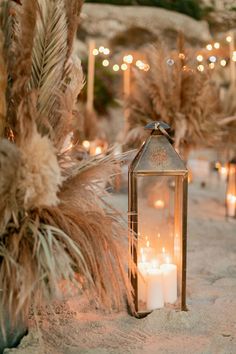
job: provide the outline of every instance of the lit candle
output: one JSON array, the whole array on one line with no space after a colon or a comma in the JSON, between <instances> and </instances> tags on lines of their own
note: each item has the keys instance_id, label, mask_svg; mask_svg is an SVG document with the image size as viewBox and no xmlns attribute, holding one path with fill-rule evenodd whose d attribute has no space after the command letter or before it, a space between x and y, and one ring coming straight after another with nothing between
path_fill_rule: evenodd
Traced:
<instances>
[{"instance_id":1,"label":"lit candle","mask_svg":"<svg viewBox=\"0 0 236 354\"><path fill-rule=\"evenodd\" d=\"M163 274L163 280L164 298L164 302L167 303L173 304L176 302L177 298L177 267L175 264L165 263L160 266L160 269ZM167 261L168 263L168 258Z\"/></svg>"},{"instance_id":2,"label":"lit candle","mask_svg":"<svg viewBox=\"0 0 236 354\"><path fill-rule=\"evenodd\" d=\"M154 248L150 247L150 241L147 241L146 243L146 247L143 247L140 249L141 257L142 262L151 261L151 259L152 259L154 255L154 250L155 252Z\"/></svg>"},{"instance_id":3,"label":"lit candle","mask_svg":"<svg viewBox=\"0 0 236 354\"><path fill-rule=\"evenodd\" d=\"M228 194L227 197L227 202L228 216L232 217L236 216L236 196L231 194Z\"/></svg>"},{"instance_id":4,"label":"lit candle","mask_svg":"<svg viewBox=\"0 0 236 354\"><path fill-rule=\"evenodd\" d=\"M146 306L148 311L149 311L156 309L163 308L164 306L163 282L163 274L161 270L159 269L154 268L152 269L148 269L147 276L147 301Z\"/></svg>"},{"instance_id":5,"label":"lit candle","mask_svg":"<svg viewBox=\"0 0 236 354\"><path fill-rule=\"evenodd\" d=\"M226 181L228 173L228 171L227 167L223 166L221 166L219 170L220 176L220 178L222 181Z\"/></svg>"}]
</instances>

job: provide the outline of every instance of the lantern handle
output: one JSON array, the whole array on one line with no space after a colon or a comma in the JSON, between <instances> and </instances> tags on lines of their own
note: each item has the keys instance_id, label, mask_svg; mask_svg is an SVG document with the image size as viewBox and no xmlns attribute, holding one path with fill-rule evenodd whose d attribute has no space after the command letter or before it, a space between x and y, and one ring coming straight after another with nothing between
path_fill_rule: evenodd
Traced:
<instances>
[{"instance_id":1,"label":"lantern handle","mask_svg":"<svg viewBox=\"0 0 236 354\"><path fill-rule=\"evenodd\" d=\"M168 130L170 130L171 129L169 125L167 123L160 121L155 121L146 125L145 128L146 129L148 130L149 129L153 131L157 131L158 130L164 135L171 141L173 142L173 141L172 137L168 134Z\"/></svg>"}]
</instances>

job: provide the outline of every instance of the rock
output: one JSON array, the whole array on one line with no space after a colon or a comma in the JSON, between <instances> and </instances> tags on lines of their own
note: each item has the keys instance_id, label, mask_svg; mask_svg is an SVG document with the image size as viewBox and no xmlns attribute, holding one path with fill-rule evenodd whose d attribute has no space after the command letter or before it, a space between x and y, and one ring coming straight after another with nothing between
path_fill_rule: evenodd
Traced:
<instances>
[{"instance_id":1,"label":"rock","mask_svg":"<svg viewBox=\"0 0 236 354\"><path fill-rule=\"evenodd\" d=\"M203 21L197 21L185 15L159 8L140 6L117 6L101 4L84 4L80 29L82 35L85 31L88 36L102 38L108 41L112 41L113 38L122 33L132 28L139 29L138 37L140 35L140 31L143 30L146 35L148 30L150 33L150 37L162 37L166 39L168 35L176 37L177 33L181 30L185 35L187 40L193 44L200 44L211 40L211 36L207 22Z\"/></svg>"}]
</instances>

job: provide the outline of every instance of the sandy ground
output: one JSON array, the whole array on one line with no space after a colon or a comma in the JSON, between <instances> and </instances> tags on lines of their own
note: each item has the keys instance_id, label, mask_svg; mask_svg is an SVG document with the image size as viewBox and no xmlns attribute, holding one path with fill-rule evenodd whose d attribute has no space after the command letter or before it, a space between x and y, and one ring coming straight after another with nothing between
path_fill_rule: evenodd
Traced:
<instances>
[{"instance_id":1,"label":"sandy ground","mask_svg":"<svg viewBox=\"0 0 236 354\"><path fill-rule=\"evenodd\" d=\"M138 354L144 353L151 354L236 354L236 221L226 221L224 214L224 198L223 183L214 180L203 189L198 182L190 185L189 196L188 253L187 294L188 312L177 312L164 309L155 311L143 319L135 319L124 312L117 314L105 314L98 311L92 311L83 299L76 299L65 304L58 305L53 317L49 310L47 317L47 324L42 332L42 338L40 338L35 328L31 328L28 336L24 338L18 349L10 350L5 350L5 353L28 354L52 353L57 354L123 354L127 353ZM123 211L127 211L127 195L119 194L112 197L114 204Z\"/></svg>"}]
</instances>

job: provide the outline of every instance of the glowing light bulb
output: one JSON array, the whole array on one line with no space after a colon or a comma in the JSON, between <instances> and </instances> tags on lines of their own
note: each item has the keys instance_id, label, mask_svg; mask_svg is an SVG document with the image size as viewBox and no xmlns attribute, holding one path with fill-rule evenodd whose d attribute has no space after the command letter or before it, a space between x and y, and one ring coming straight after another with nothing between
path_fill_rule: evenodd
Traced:
<instances>
[{"instance_id":1,"label":"glowing light bulb","mask_svg":"<svg viewBox=\"0 0 236 354\"><path fill-rule=\"evenodd\" d=\"M220 47L220 43L219 42L215 42L214 44L214 48L217 49L221 48Z\"/></svg>"},{"instance_id":2,"label":"glowing light bulb","mask_svg":"<svg viewBox=\"0 0 236 354\"><path fill-rule=\"evenodd\" d=\"M173 59L169 58L170 59L166 59L168 60L166 61L169 66L175 65L173 64L175 63Z\"/></svg>"},{"instance_id":3,"label":"glowing light bulb","mask_svg":"<svg viewBox=\"0 0 236 354\"><path fill-rule=\"evenodd\" d=\"M213 48L211 44L208 44L206 47L207 50L211 51Z\"/></svg>"},{"instance_id":4,"label":"glowing light bulb","mask_svg":"<svg viewBox=\"0 0 236 354\"><path fill-rule=\"evenodd\" d=\"M121 66L121 70L125 71L125 70L129 69L128 68L127 64L123 63Z\"/></svg>"},{"instance_id":5,"label":"glowing light bulb","mask_svg":"<svg viewBox=\"0 0 236 354\"><path fill-rule=\"evenodd\" d=\"M104 48L103 53L105 55L109 55L110 53L110 52L109 48Z\"/></svg>"},{"instance_id":6,"label":"glowing light bulb","mask_svg":"<svg viewBox=\"0 0 236 354\"><path fill-rule=\"evenodd\" d=\"M198 65L197 70L201 72L203 72L205 68L204 69L204 65Z\"/></svg>"},{"instance_id":7,"label":"glowing light bulb","mask_svg":"<svg viewBox=\"0 0 236 354\"><path fill-rule=\"evenodd\" d=\"M114 66L113 64L113 69L115 72L119 71L120 67L119 69L119 65L115 64Z\"/></svg>"},{"instance_id":8,"label":"glowing light bulb","mask_svg":"<svg viewBox=\"0 0 236 354\"><path fill-rule=\"evenodd\" d=\"M104 53L104 48L105 50L104 46L100 46L99 49L98 49L100 53Z\"/></svg>"},{"instance_id":9,"label":"glowing light bulb","mask_svg":"<svg viewBox=\"0 0 236 354\"><path fill-rule=\"evenodd\" d=\"M220 62L220 65L223 67L225 67L227 63L228 62L224 59L223 58Z\"/></svg>"},{"instance_id":10,"label":"glowing light bulb","mask_svg":"<svg viewBox=\"0 0 236 354\"><path fill-rule=\"evenodd\" d=\"M150 70L150 65L149 64L145 64L144 69L143 70L147 72L148 71Z\"/></svg>"},{"instance_id":11,"label":"glowing light bulb","mask_svg":"<svg viewBox=\"0 0 236 354\"><path fill-rule=\"evenodd\" d=\"M98 49L94 48L96 49L93 49L93 52L92 52L94 56L98 55L99 53Z\"/></svg>"},{"instance_id":12,"label":"glowing light bulb","mask_svg":"<svg viewBox=\"0 0 236 354\"><path fill-rule=\"evenodd\" d=\"M229 44L232 40L232 38L229 34L226 38L226 40Z\"/></svg>"},{"instance_id":13,"label":"glowing light bulb","mask_svg":"<svg viewBox=\"0 0 236 354\"><path fill-rule=\"evenodd\" d=\"M215 63L217 60L218 59L214 56L211 56L210 55L209 60L211 63Z\"/></svg>"},{"instance_id":14,"label":"glowing light bulb","mask_svg":"<svg viewBox=\"0 0 236 354\"><path fill-rule=\"evenodd\" d=\"M129 64L131 64L133 61L133 57L130 53L129 55L127 55L123 57L123 61Z\"/></svg>"},{"instance_id":15,"label":"glowing light bulb","mask_svg":"<svg viewBox=\"0 0 236 354\"><path fill-rule=\"evenodd\" d=\"M214 69L215 68L215 64L214 63L210 63L209 65L210 69Z\"/></svg>"},{"instance_id":16,"label":"glowing light bulb","mask_svg":"<svg viewBox=\"0 0 236 354\"><path fill-rule=\"evenodd\" d=\"M185 59L185 54L183 53L179 53L179 58L181 59Z\"/></svg>"},{"instance_id":17,"label":"glowing light bulb","mask_svg":"<svg viewBox=\"0 0 236 354\"><path fill-rule=\"evenodd\" d=\"M200 54L196 57L197 61L202 62L203 60L203 56Z\"/></svg>"},{"instance_id":18,"label":"glowing light bulb","mask_svg":"<svg viewBox=\"0 0 236 354\"><path fill-rule=\"evenodd\" d=\"M105 67L108 67L109 65L109 60L105 59L102 61L102 65Z\"/></svg>"}]
</instances>

